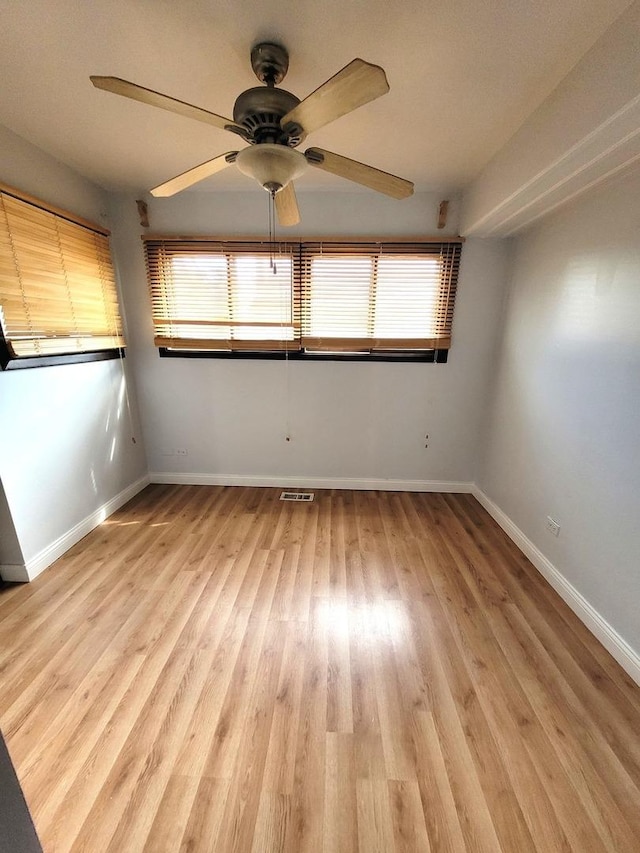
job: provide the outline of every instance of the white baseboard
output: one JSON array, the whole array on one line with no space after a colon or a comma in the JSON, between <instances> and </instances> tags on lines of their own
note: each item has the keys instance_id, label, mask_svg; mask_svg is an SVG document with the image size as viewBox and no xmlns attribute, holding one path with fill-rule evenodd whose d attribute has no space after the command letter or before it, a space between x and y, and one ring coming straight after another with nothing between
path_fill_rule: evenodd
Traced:
<instances>
[{"instance_id":1,"label":"white baseboard","mask_svg":"<svg viewBox=\"0 0 640 853\"><path fill-rule=\"evenodd\" d=\"M635 682L640 685L640 656L624 639L545 556L510 518L480 489L474 484L471 491L474 496L551 585L561 597Z\"/></svg>"},{"instance_id":2,"label":"white baseboard","mask_svg":"<svg viewBox=\"0 0 640 853\"><path fill-rule=\"evenodd\" d=\"M254 475L221 475L194 473L151 472L149 477L151 483L190 485L213 485L280 488L287 489L295 488L396 491L470 493L473 487L473 483L450 481L348 478L258 476Z\"/></svg>"},{"instance_id":3,"label":"white baseboard","mask_svg":"<svg viewBox=\"0 0 640 853\"><path fill-rule=\"evenodd\" d=\"M0 575L3 580L11 582L22 582L32 580L74 545L150 483L149 477L146 475L130 485L79 522L23 565L0 565Z\"/></svg>"}]
</instances>

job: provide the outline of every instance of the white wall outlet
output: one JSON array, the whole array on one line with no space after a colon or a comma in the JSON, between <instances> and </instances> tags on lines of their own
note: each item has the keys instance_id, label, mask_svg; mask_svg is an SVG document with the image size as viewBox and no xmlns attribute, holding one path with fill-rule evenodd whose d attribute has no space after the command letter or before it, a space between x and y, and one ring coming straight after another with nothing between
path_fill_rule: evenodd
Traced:
<instances>
[{"instance_id":1,"label":"white wall outlet","mask_svg":"<svg viewBox=\"0 0 640 853\"><path fill-rule=\"evenodd\" d=\"M547 515L546 523L546 527L549 532L556 537L558 537L560 530L560 525L551 517Z\"/></svg>"},{"instance_id":2,"label":"white wall outlet","mask_svg":"<svg viewBox=\"0 0 640 853\"><path fill-rule=\"evenodd\" d=\"M176 455L185 457L188 456L188 450L183 448L179 448L177 449L176 450Z\"/></svg>"}]
</instances>

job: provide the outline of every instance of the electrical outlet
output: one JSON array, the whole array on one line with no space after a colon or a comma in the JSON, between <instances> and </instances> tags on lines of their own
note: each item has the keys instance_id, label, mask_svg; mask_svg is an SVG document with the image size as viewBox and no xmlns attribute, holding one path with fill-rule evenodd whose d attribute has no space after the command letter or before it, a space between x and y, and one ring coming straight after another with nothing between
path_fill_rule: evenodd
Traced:
<instances>
[{"instance_id":1,"label":"electrical outlet","mask_svg":"<svg viewBox=\"0 0 640 853\"><path fill-rule=\"evenodd\" d=\"M556 537L558 537L560 530L560 525L551 517L547 515L546 523L546 527L549 532Z\"/></svg>"},{"instance_id":2,"label":"electrical outlet","mask_svg":"<svg viewBox=\"0 0 640 853\"><path fill-rule=\"evenodd\" d=\"M185 457L188 456L188 450L183 448L178 448L175 452L177 456L181 456Z\"/></svg>"}]
</instances>

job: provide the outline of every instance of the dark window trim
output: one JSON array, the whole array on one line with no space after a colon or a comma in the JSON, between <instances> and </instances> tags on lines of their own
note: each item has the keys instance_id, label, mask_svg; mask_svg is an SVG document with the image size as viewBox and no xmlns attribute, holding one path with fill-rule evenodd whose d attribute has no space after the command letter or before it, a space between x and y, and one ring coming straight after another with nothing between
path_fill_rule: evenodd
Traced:
<instances>
[{"instance_id":1,"label":"dark window trim","mask_svg":"<svg viewBox=\"0 0 640 853\"><path fill-rule=\"evenodd\" d=\"M414 363L447 363L449 350L443 349L419 351L401 351L385 353L310 352L297 350L288 352L282 351L238 351L194 350L172 349L160 346L158 350L160 358L239 359L268 360L289 360L313 362L324 361Z\"/></svg>"},{"instance_id":2,"label":"dark window trim","mask_svg":"<svg viewBox=\"0 0 640 853\"><path fill-rule=\"evenodd\" d=\"M116 359L126 357L126 350L122 348L114 348L106 350L102 350L42 356L31 356L15 357L8 346L0 329L0 370L5 371L64 365Z\"/></svg>"}]
</instances>

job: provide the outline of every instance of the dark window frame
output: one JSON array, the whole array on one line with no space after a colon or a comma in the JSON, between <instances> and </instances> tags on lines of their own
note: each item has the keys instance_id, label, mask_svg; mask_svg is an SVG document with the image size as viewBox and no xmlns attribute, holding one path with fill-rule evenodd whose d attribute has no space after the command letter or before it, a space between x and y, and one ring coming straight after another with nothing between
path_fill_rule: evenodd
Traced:
<instances>
[{"instance_id":1,"label":"dark window frame","mask_svg":"<svg viewBox=\"0 0 640 853\"><path fill-rule=\"evenodd\" d=\"M0 327L0 372L45 367L119 359L126 357L126 348L113 348L100 350L40 356L14 356L7 342Z\"/></svg>"},{"instance_id":2,"label":"dark window frame","mask_svg":"<svg viewBox=\"0 0 640 853\"><path fill-rule=\"evenodd\" d=\"M296 349L289 351L250 350L245 351L172 349L164 347L158 347L159 358L242 359L307 361L308 362L333 361L356 362L417 363L447 363L449 350L444 349L391 351L387 352L340 352L310 351Z\"/></svg>"}]
</instances>

